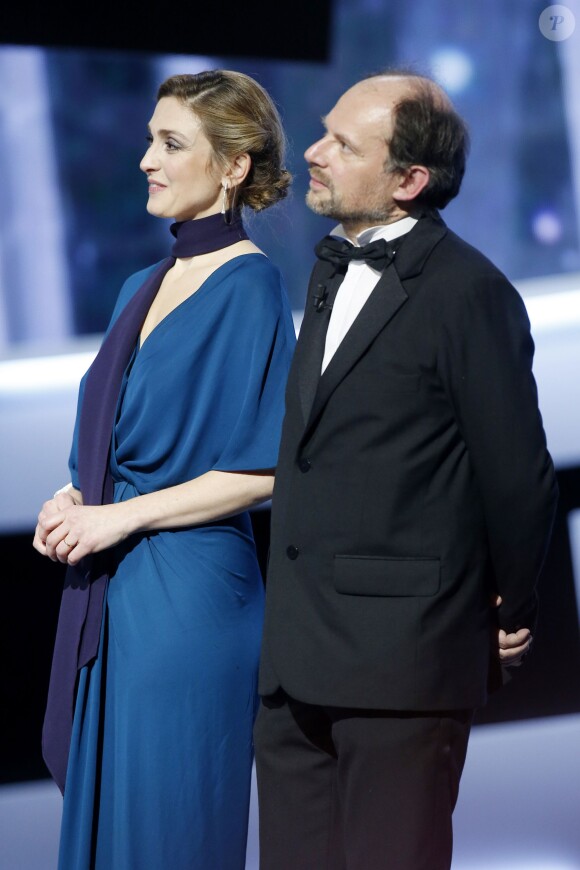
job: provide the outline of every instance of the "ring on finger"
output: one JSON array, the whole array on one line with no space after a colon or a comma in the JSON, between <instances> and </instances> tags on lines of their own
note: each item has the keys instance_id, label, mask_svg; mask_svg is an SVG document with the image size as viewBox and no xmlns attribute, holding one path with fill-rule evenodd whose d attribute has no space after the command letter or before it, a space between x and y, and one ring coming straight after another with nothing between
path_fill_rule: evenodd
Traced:
<instances>
[{"instance_id":1,"label":"ring on finger","mask_svg":"<svg viewBox=\"0 0 580 870\"><path fill-rule=\"evenodd\" d=\"M70 543L66 539L63 539L63 543L70 549L71 549L77 546L78 542Z\"/></svg>"}]
</instances>

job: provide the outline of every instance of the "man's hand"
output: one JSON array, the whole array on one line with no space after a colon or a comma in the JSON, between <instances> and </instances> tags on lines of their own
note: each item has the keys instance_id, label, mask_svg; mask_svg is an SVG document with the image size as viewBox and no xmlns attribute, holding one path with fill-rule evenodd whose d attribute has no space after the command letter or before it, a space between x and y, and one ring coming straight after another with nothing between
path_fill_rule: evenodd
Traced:
<instances>
[{"instance_id":1,"label":"man's hand","mask_svg":"<svg viewBox=\"0 0 580 870\"><path fill-rule=\"evenodd\" d=\"M532 636L530 630L526 628L523 628L514 633L507 633L501 629L498 630L498 651L499 659L502 665L508 667L517 667L521 665L524 658L530 650L532 643ZM501 596L497 595L492 603L494 607L499 607L502 602Z\"/></svg>"}]
</instances>

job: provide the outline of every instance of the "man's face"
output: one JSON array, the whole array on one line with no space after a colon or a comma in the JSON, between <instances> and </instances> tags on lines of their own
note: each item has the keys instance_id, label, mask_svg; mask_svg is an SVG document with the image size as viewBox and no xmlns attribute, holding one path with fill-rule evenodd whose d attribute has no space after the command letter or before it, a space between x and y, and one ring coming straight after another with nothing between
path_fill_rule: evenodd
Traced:
<instances>
[{"instance_id":1,"label":"man's face","mask_svg":"<svg viewBox=\"0 0 580 870\"><path fill-rule=\"evenodd\" d=\"M392 109L398 100L409 92L408 82L401 78L382 78L360 82L345 93L323 121L326 131L324 136L308 148L304 155L309 167L311 179L306 201L309 207L318 214L337 219L356 233L369 226L393 222L404 214L392 196L400 185L402 174L388 169L389 150L388 145L393 125Z\"/></svg>"}]
</instances>

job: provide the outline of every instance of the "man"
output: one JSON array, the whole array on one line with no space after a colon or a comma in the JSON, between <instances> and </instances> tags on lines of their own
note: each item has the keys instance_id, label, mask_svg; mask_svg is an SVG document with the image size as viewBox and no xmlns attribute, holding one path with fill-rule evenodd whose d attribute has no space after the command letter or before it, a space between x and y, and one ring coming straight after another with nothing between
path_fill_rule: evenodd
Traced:
<instances>
[{"instance_id":1,"label":"man","mask_svg":"<svg viewBox=\"0 0 580 870\"><path fill-rule=\"evenodd\" d=\"M287 392L287 408L274 490L266 617L260 678L262 702L255 728L262 870L444 870L451 865L453 813L473 714L501 678L501 666L517 665L528 650L536 618L536 582L546 551L557 498L553 465L546 446L531 367L533 347L523 301L505 277L480 253L449 231L437 212L460 191L468 142L466 127L439 86L424 77L382 73L353 85L324 119L325 135L305 152L312 179L306 202L315 212L341 222L319 246Z\"/></svg>"}]
</instances>

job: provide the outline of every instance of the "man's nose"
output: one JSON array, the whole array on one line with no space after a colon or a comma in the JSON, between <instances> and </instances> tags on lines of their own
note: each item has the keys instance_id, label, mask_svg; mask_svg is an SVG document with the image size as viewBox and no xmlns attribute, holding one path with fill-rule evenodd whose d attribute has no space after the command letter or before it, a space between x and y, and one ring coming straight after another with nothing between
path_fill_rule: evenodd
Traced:
<instances>
[{"instance_id":1,"label":"man's nose","mask_svg":"<svg viewBox=\"0 0 580 870\"><path fill-rule=\"evenodd\" d=\"M305 152L304 155L305 160L309 163L320 165L326 163L326 158L325 137L314 142Z\"/></svg>"}]
</instances>

